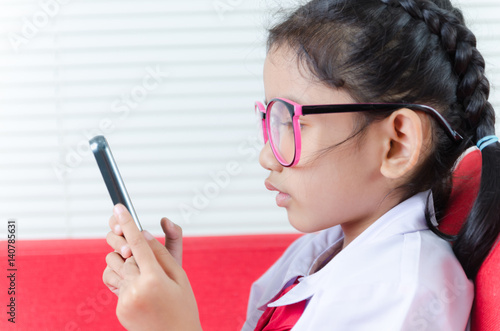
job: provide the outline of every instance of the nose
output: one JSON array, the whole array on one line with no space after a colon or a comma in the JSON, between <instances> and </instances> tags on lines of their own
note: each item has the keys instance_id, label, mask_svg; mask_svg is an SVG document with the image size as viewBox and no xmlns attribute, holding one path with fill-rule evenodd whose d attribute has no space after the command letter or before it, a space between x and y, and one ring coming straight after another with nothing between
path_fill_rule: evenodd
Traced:
<instances>
[{"instance_id":1,"label":"nose","mask_svg":"<svg viewBox=\"0 0 500 331\"><path fill-rule=\"evenodd\" d=\"M283 167L278 161L274 155L271 148L269 141L264 145L260 153L259 160L260 165L265 169L271 171L276 171L281 172L283 168Z\"/></svg>"}]
</instances>

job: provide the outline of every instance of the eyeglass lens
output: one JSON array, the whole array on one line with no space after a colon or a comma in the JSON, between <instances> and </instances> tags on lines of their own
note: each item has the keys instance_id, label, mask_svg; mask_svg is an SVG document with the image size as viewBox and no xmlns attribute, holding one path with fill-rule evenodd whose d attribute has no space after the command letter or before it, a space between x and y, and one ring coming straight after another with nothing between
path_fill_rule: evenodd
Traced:
<instances>
[{"instance_id":1,"label":"eyeglass lens","mask_svg":"<svg viewBox=\"0 0 500 331\"><path fill-rule=\"evenodd\" d=\"M289 165L293 162L295 155L295 145L293 121L291 114L286 105L279 101L273 101L269 106L267 116L268 116L269 134L270 143L276 156L281 163L285 165Z\"/></svg>"}]
</instances>

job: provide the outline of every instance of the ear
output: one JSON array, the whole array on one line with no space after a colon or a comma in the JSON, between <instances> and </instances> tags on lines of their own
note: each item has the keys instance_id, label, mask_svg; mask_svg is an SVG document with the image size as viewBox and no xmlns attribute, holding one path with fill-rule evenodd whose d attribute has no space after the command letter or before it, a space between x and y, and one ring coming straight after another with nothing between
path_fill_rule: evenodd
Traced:
<instances>
[{"instance_id":1,"label":"ear","mask_svg":"<svg viewBox=\"0 0 500 331\"><path fill-rule=\"evenodd\" d=\"M419 115L415 112L409 109L404 108L392 113L390 117L385 119L383 124L385 136L384 137L384 154L381 167L381 172L385 177L393 179L399 178L405 175L413 169L417 165L422 148L423 142L423 123Z\"/></svg>"}]
</instances>

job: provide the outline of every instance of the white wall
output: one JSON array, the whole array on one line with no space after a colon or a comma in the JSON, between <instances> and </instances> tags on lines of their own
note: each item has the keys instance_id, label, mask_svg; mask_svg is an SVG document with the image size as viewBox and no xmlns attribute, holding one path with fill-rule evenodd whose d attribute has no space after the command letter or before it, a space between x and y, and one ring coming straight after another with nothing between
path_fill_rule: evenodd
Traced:
<instances>
[{"instance_id":1,"label":"white wall","mask_svg":"<svg viewBox=\"0 0 500 331\"><path fill-rule=\"evenodd\" d=\"M8 219L17 219L20 238L52 238L105 237L111 204L94 160L87 147L88 137L101 133L107 135L143 226L159 235L159 219L165 215L183 226L186 235L285 232L293 231L287 223L285 212L274 206L274 194L267 192L262 184L267 173L259 168L254 133L253 101L263 98L261 70L265 54L265 30L274 6L285 1L201 0L180 1L172 0L57 0L0 0L0 235L4 236ZM500 3L495 0L461 0L461 5L479 38L479 47L487 58L489 76L495 87L500 85L500 19ZM494 87L491 101L500 108L499 90ZM220 175L235 167L238 174ZM191 215L181 213L181 208L190 209ZM213 174L225 179L218 184ZM155 71L156 81L149 78ZM206 199L206 188L212 197Z\"/></svg>"}]
</instances>

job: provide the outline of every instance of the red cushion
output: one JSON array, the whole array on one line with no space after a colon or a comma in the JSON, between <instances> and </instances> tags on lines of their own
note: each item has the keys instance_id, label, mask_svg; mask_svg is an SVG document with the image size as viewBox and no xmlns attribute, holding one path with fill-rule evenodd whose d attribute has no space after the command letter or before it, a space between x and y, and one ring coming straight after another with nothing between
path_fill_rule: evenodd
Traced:
<instances>
[{"instance_id":1,"label":"red cushion","mask_svg":"<svg viewBox=\"0 0 500 331\"><path fill-rule=\"evenodd\" d=\"M7 277L7 245L5 241L0 242L0 263L3 267L0 283L2 314L0 321L0 330L123 330L115 316L116 298L102 283L102 273L105 267L105 256L111 250L103 238L99 240L68 240L18 241L16 245L16 276L15 281L16 325L7 322L7 305L10 298L6 293L10 282ZM205 331L233 331L241 328L245 320L250 285L268 268L299 235L270 235L184 238L184 266L189 277L199 305L200 317Z\"/></svg>"},{"instance_id":2,"label":"red cushion","mask_svg":"<svg viewBox=\"0 0 500 331\"><path fill-rule=\"evenodd\" d=\"M500 246L496 245L481 267L475 281L475 299L472 314L472 331L496 331L500 330ZM453 188L448 210L445 217L440 225L440 230L449 234L457 234L474 202L476 196L479 189L482 163L481 154L477 149L465 156L455 171L453 181Z\"/></svg>"},{"instance_id":3,"label":"red cushion","mask_svg":"<svg viewBox=\"0 0 500 331\"><path fill-rule=\"evenodd\" d=\"M208 331L212 330L216 331L223 330L232 331L241 329L246 319L246 312L251 284L258 278L281 256L284 251L300 234L290 235L268 235L246 236L186 238L184 245L184 267L190 279L198 304L203 330Z\"/></svg>"},{"instance_id":4,"label":"red cushion","mask_svg":"<svg viewBox=\"0 0 500 331\"><path fill-rule=\"evenodd\" d=\"M439 229L444 233L456 235L459 231L469 212L473 204L479 190L482 161L480 150L474 150L466 155L459 164L456 169L453 176L453 187L449 202L449 206L445 214L446 215L440 223Z\"/></svg>"},{"instance_id":5,"label":"red cushion","mask_svg":"<svg viewBox=\"0 0 500 331\"><path fill-rule=\"evenodd\" d=\"M475 289L475 301L472 314L472 331L496 331L500 330L500 245L497 245L489 255L481 267L476 278Z\"/></svg>"}]
</instances>

